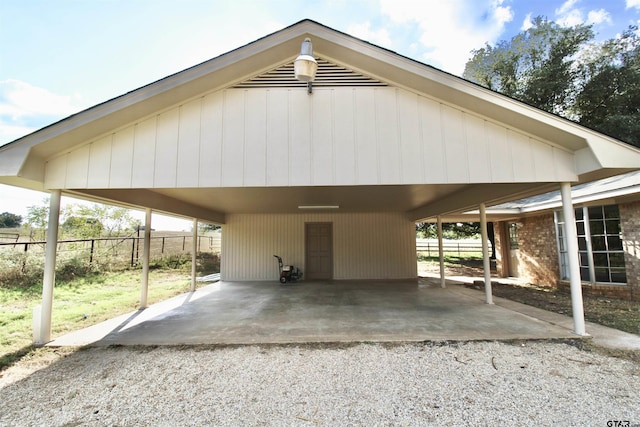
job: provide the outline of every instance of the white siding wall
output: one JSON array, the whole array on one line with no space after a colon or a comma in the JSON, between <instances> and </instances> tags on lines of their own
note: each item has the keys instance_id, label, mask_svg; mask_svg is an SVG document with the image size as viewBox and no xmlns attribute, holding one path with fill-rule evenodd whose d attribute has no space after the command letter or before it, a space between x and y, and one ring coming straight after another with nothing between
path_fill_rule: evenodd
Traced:
<instances>
[{"instance_id":1,"label":"white siding wall","mask_svg":"<svg viewBox=\"0 0 640 427\"><path fill-rule=\"evenodd\" d=\"M316 88L311 96L303 90L279 89L230 89L210 94L133 124L48 161L45 182L46 188L161 188L190 187L344 185L494 182L543 182L575 179L573 155L552 145L458 109L402 89L379 88Z\"/></svg>"},{"instance_id":2,"label":"white siding wall","mask_svg":"<svg viewBox=\"0 0 640 427\"><path fill-rule=\"evenodd\" d=\"M227 222L223 227L221 272L223 280L278 280L277 260L272 255L277 254L283 257L284 262L305 269L305 222L331 222L333 226L333 239L334 279L405 279L417 277L415 233L415 224L406 220L402 213L358 214L319 214L292 214L274 215L236 214L228 215Z\"/></svg>"}]
</instances>

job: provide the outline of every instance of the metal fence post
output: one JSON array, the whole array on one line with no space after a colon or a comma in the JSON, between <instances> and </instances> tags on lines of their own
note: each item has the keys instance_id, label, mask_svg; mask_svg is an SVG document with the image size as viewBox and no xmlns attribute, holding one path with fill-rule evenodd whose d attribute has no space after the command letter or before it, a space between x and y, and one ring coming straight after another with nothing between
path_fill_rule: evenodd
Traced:
<instances>
[{"instance_id":1,"label":"metal fence post","mask_svg":"<svg viewBox=\"0 0 640 427\"><path fill-rule=\"evenodd\" d=\"M93 264L94 249L95 243L95 239L92 239L91 241L90 258L89 263L90 265Z\"/></svg>"}]
</instances>

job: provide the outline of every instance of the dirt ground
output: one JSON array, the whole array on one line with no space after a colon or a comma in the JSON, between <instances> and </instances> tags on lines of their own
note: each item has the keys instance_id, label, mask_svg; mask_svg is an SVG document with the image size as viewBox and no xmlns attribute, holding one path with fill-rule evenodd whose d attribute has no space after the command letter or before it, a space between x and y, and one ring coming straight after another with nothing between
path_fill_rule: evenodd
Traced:
<instances>
[{"instance_id":1,"label":"dirt ground","mask_svg":"<svg viewBox=\"0 0 640 427\"><path fill-rule=\"evenodd\" d=\"M598 297L583 295L585 320L638 335L640 335L640 301L631 301L622 299ZM570 293L553 288L524 283L517 285L500 283L500 279L496 277L492 282L492 289L495 296L505 298L568 316L572 314ZM483 273L481 261L473 261L455 265L451 264L445 267L445 275L450 276L469 276L483 278ZM439 273L439 267L437 263L420 263L419 272ZM484 292L484 288L478 290Z\"/></svg>"}]
</instances>

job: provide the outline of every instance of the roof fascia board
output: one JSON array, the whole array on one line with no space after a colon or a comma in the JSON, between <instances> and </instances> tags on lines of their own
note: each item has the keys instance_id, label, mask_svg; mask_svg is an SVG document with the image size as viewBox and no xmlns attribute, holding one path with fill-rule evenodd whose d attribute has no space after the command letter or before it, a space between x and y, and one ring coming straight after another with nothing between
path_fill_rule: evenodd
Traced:
<instances>
[{"instance_id":1,"label":"roof fascia board","mask_svg":"<svg viewBox=\"0 0 640 427\"><path fill-rule=\"evenodd\" d=\"M640 186L631 186L628 187L601 192L578 196L572 196L572 202L574 205L585 204L591 204L603 200L614 200L618 198L640 193ZM528 213L544 211L545 210L556 209L562 206L562 202L559 198L559 194L557 199L555 198L549 202L537 204L533 206L524 206L518 210L522 213Z\"/></svg>"}]
</instances>

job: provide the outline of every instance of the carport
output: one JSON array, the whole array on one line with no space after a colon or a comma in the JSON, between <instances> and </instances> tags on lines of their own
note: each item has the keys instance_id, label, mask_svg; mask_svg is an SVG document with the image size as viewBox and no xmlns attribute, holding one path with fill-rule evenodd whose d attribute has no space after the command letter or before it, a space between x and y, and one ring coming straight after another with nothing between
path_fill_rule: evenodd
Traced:
<instances>
[{"instance_id":1,"label":"carport","mask_svg":"<svg viewBox=\"0 0 640 427\"><path fill-rule=\"evenodd\" d=\"M0 147L0 179L2 183L52 192L42 302L36 343L50 342L59 206L61 194L146 210L147 215L140 306L145 309L148 286L148 242L152 210L194 219L223 225L221 283L252 282L269 288L275 280L273 254L281 255L286 262L302 267L306 278L333 284L316 289L320 296L338 284L347 287L352 280L383 281L399 285L385 287L389 298L401 298L404 288L400 281L417 280L415 222L429 220L440 222L461 213L477 209L486 241L486 207L561 188L565 220L573 225L570 186L640 168L640 151L631 146L483 88L459 78L307 19L228 53L94 107ZM585 335L575 226L567 228L575 334ZM310 84L295 77L294 65L304 39L312 40L317 72ZM492 304L488 257L485 253L486 303ZM261 288L254 284L252 296L258 304ZM368 318L355 306L351 308L362 318ZM429 310L417 311L428 319ZM428 324L437 331L436 321Z\"/></svg>"}]
</instances>

